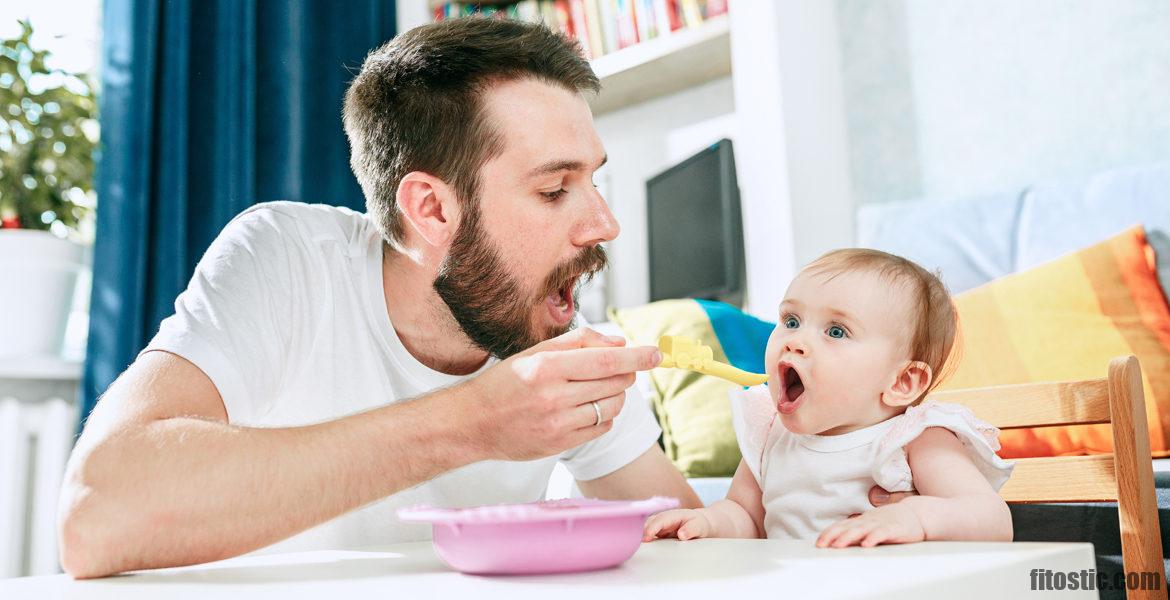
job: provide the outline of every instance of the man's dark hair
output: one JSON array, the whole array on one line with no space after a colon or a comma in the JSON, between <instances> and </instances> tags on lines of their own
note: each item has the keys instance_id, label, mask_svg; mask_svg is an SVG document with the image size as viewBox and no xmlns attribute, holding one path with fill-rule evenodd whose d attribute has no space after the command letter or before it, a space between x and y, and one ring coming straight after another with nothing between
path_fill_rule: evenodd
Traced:
<instances>
[{"instance_id":1,"label":"man's dark hair","mask_svg":"<svg viewBox=\"0 0 1170 600\"><path fill-rule=\"evenodd\" d=\"M370 53L346 93L343 114L345 129L351 148L351 166L363 190L369 213L376 218L384 238L392 243L402 241L403 228L395 198L399 182L409 172L422 170L452 185L462 202L470 202L478 196L478 173L483 165L502 151L503 136L485 117L481 94L492 84L530 77L574 91L598 92L600 83L581 53L579 43L542 25L513 21L473 17L438 22L409 30Z\"/></svg>"}]
</instances>

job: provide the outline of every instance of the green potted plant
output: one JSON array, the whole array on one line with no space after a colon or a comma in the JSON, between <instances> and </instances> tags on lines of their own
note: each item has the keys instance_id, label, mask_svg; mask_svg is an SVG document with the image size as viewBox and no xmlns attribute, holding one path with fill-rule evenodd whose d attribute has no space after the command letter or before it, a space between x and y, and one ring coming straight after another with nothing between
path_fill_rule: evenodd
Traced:
<instances>
[{"instance_id":1,"label":"green potted plant","mask_svg":"<svg viewBox=\"0 0 1170 600\"><path fill-rule=\"evenodd\" d=\"M94 199L93 180L97 134L95 89L87 77L46 66L47 51L33 48L31 41L33 30L30 22L20 21L21 33L17 37L0 40L0 357L59 355L78 274L84 268L86 245L92 240Z\"/></svg>"}]
</instances>

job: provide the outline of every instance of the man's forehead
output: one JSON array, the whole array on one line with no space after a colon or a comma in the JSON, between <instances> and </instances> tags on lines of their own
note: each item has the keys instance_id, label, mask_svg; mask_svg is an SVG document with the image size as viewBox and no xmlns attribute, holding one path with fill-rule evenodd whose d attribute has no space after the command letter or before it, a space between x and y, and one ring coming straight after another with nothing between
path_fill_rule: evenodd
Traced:
<instances>
[{"instance_id":1,"label":"man's forehead","mask_svg":"<svg viewBox=\"0 0 1170 600\"><path fill-rule=\"evenodd\" d=\"M497 84L486 90L484 99L487 116L502 137L503 149L497 160L527 179L567 169L597 169L606 159L604 149L594 127L588 105L580 94L560 86L528 78Z\"/></svg>"}]
</instances>

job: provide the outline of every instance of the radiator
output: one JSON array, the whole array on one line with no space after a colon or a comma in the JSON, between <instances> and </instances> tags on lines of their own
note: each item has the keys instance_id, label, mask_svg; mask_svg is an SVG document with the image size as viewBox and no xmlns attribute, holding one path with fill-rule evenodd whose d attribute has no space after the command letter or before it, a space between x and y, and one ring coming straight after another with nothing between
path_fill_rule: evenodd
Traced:
<instances>
[{"instance_id":1,"label":"radiator","mask_svg":"<svg viewBox=\"0 0 1170 600\"><path fill-rule=\"evenodd\" d=\"M0 578L59 573L56 530L56 513L58 496L66 462L71 449L77 420L75 404L60 397L39 398L31 397L22 398L4 394L0 398Z\"/></svg>"}]
</instances>

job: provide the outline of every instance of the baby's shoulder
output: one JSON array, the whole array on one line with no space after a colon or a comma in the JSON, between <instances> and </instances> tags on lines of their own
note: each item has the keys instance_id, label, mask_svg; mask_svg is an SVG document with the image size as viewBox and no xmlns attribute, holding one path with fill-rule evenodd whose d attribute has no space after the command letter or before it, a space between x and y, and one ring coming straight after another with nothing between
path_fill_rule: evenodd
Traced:
<instances>
[{"instance_id":1,"label":"baby's shoulder","mask_svg":"<svg viewBox=\"0 0 1170 600\"><path fill-rule=\"evenodd\" d=\"M776 411L766 386L761 385L749 388L735 388L728 393L731 406L732 424L743 459L756 479L760 482L763 456L770 435L774 433Z\"/></svg>"},{"instance_id":2,"label":"baby's shoulder","mask_svg":"<svg viewBox=\"0 0 1170 600\"><path fill-rule=\"evenodd\" d=\"M904 414L893 418L894 423L878 441L878 447L903 447L919 438L923 433L932 428L946 429L961 439L969 438L986 444L994 451L998 451L1000 446L998 440L999 430L992 425L976 417L970 409L960 404L939 402L928 400L918 405L909 407Z\"/></svg>"},{"instance_id":3,"label":"baby's shoulder","mask_svg":"<svg viewBox=\"0 0 1170 600\"><path fill-rule=\"evenodd\" d=\"M968 456L997 490L1006 481L1013 467L996 454L1000 447L997 428L975 416L968 408L960 404L944 403L928 400L919 405L910 407L902 416L894 417L895 421L883 436L877 441L873 469L874 480L888 491L908 491L914 488L906 450L917 440L930 444L931 438L941 439L948 432L960 441ZM938 428L924 438L924 434L933 428Z\"/></svg>"}]
</instances>

